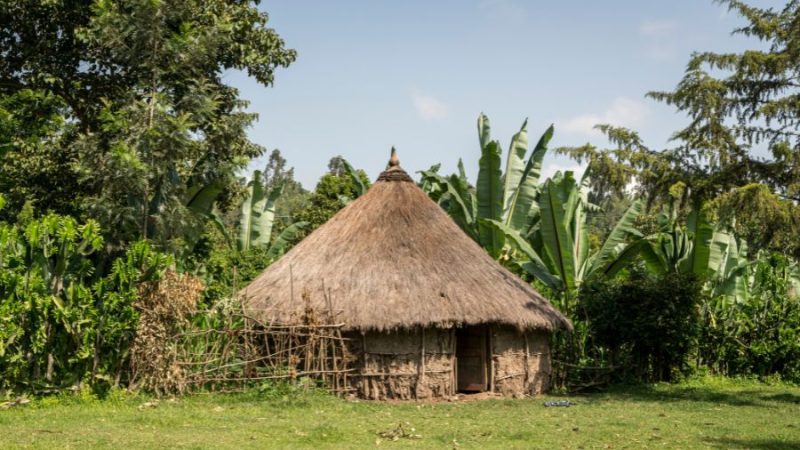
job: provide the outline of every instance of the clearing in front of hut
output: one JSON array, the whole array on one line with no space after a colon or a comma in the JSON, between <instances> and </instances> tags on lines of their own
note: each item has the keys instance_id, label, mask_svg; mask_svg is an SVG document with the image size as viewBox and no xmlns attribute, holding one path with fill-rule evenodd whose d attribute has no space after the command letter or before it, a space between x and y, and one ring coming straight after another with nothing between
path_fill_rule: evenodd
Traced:
<instances>
[{"instance_id":1,"label":"clearing in front of hut","mask_svg":"<svg viewBox=\"0 0 800 450\"><path fill-rule=\"evenodd\" d=\"M197 395L169 401L119 395L103 400L81 397L44 398L0 412L0 448L363 448L372 447L395 448L723 448L778 449L800 448L800 388L781 384L773 385L744 381L708 378L679 384L619 387L607 392L576 396L553 396L518 400L506 399L428 403L390 403L342 400L319 392L277 387L259 394ZM544 401L570 400L574 407L543 407Z\"/></svg>"}]
</instances>

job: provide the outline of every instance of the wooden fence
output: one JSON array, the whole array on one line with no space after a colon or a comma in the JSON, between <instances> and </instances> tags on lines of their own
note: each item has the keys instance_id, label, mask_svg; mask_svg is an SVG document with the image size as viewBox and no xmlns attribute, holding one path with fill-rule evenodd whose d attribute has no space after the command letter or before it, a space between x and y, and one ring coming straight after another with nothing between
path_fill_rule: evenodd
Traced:
<instances>
[{"instance_id":1,"label":"wooden fence","mask_svg":"<svg viewBox=\"0 0 800 450\"><path fill-rule=\"evenodd\" d=\"M208 390L215 391L241 391L269 381L307 378L342 396L349 392L348 376L357 369L352 368L347 343L348 339L342 335L343 323L337 323L331 310L321 315L308 306L296 322L290 323L262 322L253 317L253 311L244 312L238 304L227 311L198 311L174 337L175 363L182 373L183 385L182 391Z\"/></svg>"}]
</instances>

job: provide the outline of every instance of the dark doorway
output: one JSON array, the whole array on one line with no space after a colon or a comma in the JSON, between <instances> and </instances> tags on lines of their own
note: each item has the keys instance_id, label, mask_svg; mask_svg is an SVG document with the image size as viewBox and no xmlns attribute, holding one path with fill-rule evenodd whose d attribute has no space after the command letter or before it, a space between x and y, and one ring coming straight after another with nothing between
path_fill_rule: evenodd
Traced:
<instances>
[{"instance_id":1,"label":"dark doorway","mask_svg":"<svg viewBox=\"0 0 800 450\"><path fill-rule=\"evenodd\" d=\"M470 326L456 330L457 388L459 392L482 392L487 390L488 379L487 360L487 328L483 326Z\"/></svg>"}]
</instances>

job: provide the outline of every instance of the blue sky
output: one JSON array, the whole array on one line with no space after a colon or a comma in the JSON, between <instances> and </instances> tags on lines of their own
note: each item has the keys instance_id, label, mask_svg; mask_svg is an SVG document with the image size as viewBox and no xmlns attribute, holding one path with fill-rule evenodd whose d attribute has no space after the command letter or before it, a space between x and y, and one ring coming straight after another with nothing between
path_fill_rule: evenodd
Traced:
<instances>
[{"instance_id":1,"label":"blue sky","mask_svg":"<svg viewBox=\"0 0 800 450\"><path fill-rule=\"evenodd\" d=\"M396 145L403 167L411 173L441 162L445 173L453 172L461 156L473 181L476 174L479 152L475 122L479 113L484 111L492 121L493 136L505 146L527 116L532 141L552 122L557 130L551 146L607 143L591 126L603 122L637 129L651 148L665 147L671 133L686 123L686 117L643 96L648 90L669 90L679 82L691 51L732 51L758 45L751 40L729 34L743 20L710 0L672 0L543 1L503 0L422 1L328 1L266 0L260 6L270 14L270 24L299 55L293 66L277 71L274 87L266 88L234 71L225 76L251 102L250 110L259 114L259 121L248 131L253 140L269 149L279 148L305 187L313 188L332 156L342 155L373 178L385 167L391 145ZM570 160L549 156L545 162L545 174L576 167ZM779 0L750 1L755 6L782 6ZM251 162L250 169L263 169L265 157Z\"/></svg>"}]
</instances>

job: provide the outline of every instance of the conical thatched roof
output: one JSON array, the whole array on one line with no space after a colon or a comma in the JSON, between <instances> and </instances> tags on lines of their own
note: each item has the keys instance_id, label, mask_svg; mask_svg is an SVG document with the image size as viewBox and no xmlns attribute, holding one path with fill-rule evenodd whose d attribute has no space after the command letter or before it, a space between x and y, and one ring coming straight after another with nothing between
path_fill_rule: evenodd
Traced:
<instances>
[{"instance_id":1,"label":"conical thatched roof","mask_svg":"<svg viewBox=\"0 0 800 450\"><path fill-rule=\"evenodd\" d=\"M444 211L425 194L399 166L394 156L388 170L383 172L368 192L348 205L272 265L240 292L251 315L266 321L295 321L302 315L307 303L300 297L307 291L310 305L317 311L329 312L328 297L338 320L346 323L346 329L372 330L388 330L418 326L444 326L487 323L509 324L521 329L542 329L571 328L569 321L529 285L496 262L457 226Z\"/></svg>"}]
</instances>

